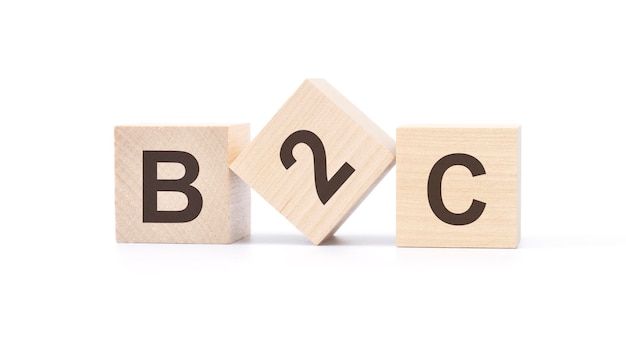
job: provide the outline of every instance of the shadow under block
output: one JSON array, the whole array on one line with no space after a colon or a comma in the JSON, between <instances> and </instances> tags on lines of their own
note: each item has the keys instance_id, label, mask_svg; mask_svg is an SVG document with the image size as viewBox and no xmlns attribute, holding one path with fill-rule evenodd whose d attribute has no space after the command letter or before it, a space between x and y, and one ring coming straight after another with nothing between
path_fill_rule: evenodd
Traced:
<instances>
[{"instance_id":1,"label":"shadow under block","mask_svg":"<svg viewBox=\"0 0 626 352\"><path fill-rule=\"evenodd\" d=\"M517 248L520 235L520 128L504 126L401 126L397 131L397 245L401 247L468 247L491 248Z\"/></svg>"},{"instance_id":2,"label":"shadow under block","mask_svg":"<svg viewBox=\"0 0 626 352\"><path fill-rule=\"evenodd\" d=\"M395 141L329 84L321 79L307 79L231 165L231 169L290 221L315 244L319 244L334 233L337 229L395 163Z\"/></svg>"},{"instance_id":3,"label":"shadow under block","mask_svg":"<svg viewBox=\"0 0 626 352\"><path fill-rule=\"evenodd\" d=\"M249 124L215 126L115 126L115 186L116 236L117 242L163 243L232 243L250 234L250 188L229 169L229 165L249 142ZM188 218L183 220L175 211L184 212ZM197 161L197 170L191 157L181 158L188 153ZM171 222L161 222L169 216L177 217ZM155 203L157 208L144 209L147 205ZM178 191L166 190L172 183ZM156 180L165 180L155 189ZM153 201L146 201L145 197L151 195ZM198 202L198 192L202 198ZM186 176L188 182L183 182Z\"/></svg>"}]
</instances>

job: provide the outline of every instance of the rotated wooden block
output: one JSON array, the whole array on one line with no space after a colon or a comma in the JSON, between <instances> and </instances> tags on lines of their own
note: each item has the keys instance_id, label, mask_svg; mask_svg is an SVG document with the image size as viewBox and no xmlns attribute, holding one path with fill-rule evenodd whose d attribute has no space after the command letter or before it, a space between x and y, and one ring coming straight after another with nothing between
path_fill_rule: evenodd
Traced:
<instances>
[{"instance_id":1,"label":"rotated wooden block","mask_svg":"<svg viewBox=\"0 0 626 352\"><path fill-rule=\"evenodd\" d=\"M404 126L397 129L397 245L403 247L458 247L517 248L520 236L520 127L501 127L479 126L473 127L451 126Z\"/></svg>"},{"instance_id":2,"label":"rotated wooden block","mask_svg":"<svg viewBox=\"0 0 626 352\"><path fill-rule=\"evenodd\" d=\"M250 234L250 191L248 186L229 169L229 165L249 142L249 124L215 126L116 126L115 131L115 181L116 237L118 242L175 243L232 243Z\"/></svg>"},{"instance_id":3,"label":"rotated wooden block","mask_svg":"<svg viewBox=\"0 0 626 352\"><path fill-rule=\"evenodd\" d=\"M307 79L231 165L231 169L237 174L289 220L314 243L318 244L333 234L349 215L393 165L395 160L395 141L377 126L327 82L320 79Z\"/></svg>"}]
</instances>

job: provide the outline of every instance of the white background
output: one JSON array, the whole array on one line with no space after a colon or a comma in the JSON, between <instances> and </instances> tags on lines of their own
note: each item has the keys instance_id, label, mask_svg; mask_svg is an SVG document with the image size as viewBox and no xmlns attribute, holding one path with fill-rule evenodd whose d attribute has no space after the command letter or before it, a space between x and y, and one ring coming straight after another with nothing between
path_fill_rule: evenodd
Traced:
<instances>
[{"instance_id":1,"label":"white background","mask_svg":"<svg viewBox=\"0 0 626 352\"><path fill-rule=\"evenodd\" d=\"M550 1L316 2L230 1L223 6L204 1L5 1L0 2L0 104L2 161L0 168L0 350L214 351L245 350L299 351L354 350L403 351L470 350L487 351L570 350L625 351L626 257L624 162L625 143L621 127L626 116L626 10L623 1ZM113 126L118 124L250 122L253 137L301 83L306 77L324 77L394 138L396 126L409 123L515 123L523 125L522 240L518 250L446 249L400 249L395 247L395 168L325 245L316 247L253 191L252 237L232 245L123 245L115 243L114 216Z\"/></svg>"}]
</instances>

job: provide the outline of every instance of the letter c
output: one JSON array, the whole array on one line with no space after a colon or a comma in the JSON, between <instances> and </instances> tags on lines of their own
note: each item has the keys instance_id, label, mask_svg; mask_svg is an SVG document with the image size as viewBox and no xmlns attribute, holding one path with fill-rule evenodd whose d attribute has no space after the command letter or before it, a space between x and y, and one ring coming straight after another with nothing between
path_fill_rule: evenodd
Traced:
<instances>
[{"instance_id":1,"label":"letter c","mask_svg":"<svg viewBox=\"0 0 626 352\"><path fill-rule=\"evenodd\" d=\"M453 213L446 208L443 202L441 189L443 176L446 171L451 167L457 165L463 166L470 170L473 177L486 174L484 167L478 159L468 154L457 153L447 155L443 157L435 163L429 175L427 188L429 204L433 212L439 219L448 224L453 225L467 225L477 220L482 214L485 208L486 203L473 199L472 203L468 210L462 213Z\"/></svg>"}]
</instances>

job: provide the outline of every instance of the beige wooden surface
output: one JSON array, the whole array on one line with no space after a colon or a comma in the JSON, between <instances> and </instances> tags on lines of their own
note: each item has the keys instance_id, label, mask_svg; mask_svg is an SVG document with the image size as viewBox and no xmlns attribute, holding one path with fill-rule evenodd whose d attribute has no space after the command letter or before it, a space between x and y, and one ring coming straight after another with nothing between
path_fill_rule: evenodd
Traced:
<instances>
[{"instance_id":1,"label":"beige wooden surface","mask_svg":"<svg viewBox=\"0 0 626 352\"><path fill-rule=\"evenodd\" d=\"M516 248L519 242L520 230L520 128L516 126L401 126L397 131L397 245L403 247L453 247ZM450 167L444 175L441 186L443 202L451 212L462 213L470 207L473 199L486 203L483 213L476 221L466 225L450 225L439 219L433 212L427 199L427 183L430 172L435 163L443 157L455 153L462 153L472 155L481 162L487 174L474 177L468 169L459 165Z\"/></svg>"},{"instance_id":2,"label":"beige wooden surface","mask_svg":"<svg viewBox=\"0 0 626 352\"><path fill-rule=\"evenodd\" d=\"M231 165L231 169L237 174L289 220L314 243L319 244L333 233L395 163L395 141L378 127L357 108L325 81L320 79L310 79L305 81L293 95ZM292 151L297 162L287 170L281 162L280 151L283 143L294 131L307 130L316 134L321 140L326 151L327 177L331 178L346 161L356 170L326 203L322 204L316 192L312 150L305 144L297 144Z\"/></svg>"},{"instance_id":3,"label":"beige wooden surface","mask_svg":"<svg viewBox=\"0 0 626 352\"><path fill-rule=\"evenodd\" d=\"M250 234L250 191L248 186L228 168L229 164L249 142L249 124L244 124L215 126L116 126L115 131L115 188L116 238L118 242L170 243L232 243ZM149 150L172 151L184 151L194 156L199 163L199 173L197 178L191 185L199 190L203 199L202 209L198 217L189 222L179 223L143 223L143 200L142 196L143 178L142 153ZM182 192L166 192L160 191L158 195L157 207L159 211L174 210L183 210L187 205L187 198ZM157 174L159 179L179 179L185 174L185 167L178 163L158 163Z\"/></svg>"}]
</instances>

